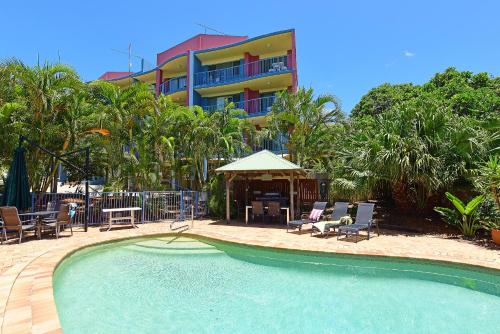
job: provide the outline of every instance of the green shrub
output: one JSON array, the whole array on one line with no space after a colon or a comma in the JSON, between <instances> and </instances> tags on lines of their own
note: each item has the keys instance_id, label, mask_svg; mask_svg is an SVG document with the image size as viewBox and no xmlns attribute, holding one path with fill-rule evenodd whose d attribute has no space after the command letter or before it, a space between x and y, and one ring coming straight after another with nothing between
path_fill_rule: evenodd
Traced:
<instances>
[{"instance_id":1,"label":"green shrub","mask_svg":"<svg viewBox=\"0 0 500 334\"><path fill-rule=\"evenodd\" d=\"M474 214L483 200L483 196L475 196L472 200L465 204L457 197L446 191L446 196L454 206L456 210L442 207L435 207L434 210L439 213L444 221L448 224L453 225L459 228L464 237L474 237L477 231L481 226L480 222Z\"/></svg>"}]
</instances>

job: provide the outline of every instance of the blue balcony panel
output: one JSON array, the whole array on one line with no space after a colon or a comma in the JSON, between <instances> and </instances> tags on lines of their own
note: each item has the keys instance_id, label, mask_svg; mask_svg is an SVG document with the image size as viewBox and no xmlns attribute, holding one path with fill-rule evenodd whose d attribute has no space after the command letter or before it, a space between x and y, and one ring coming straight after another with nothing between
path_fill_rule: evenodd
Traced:
<instances>
[{"instance_id":1,"label":"blue balcony panel","mask_svg":"<svg viewBox=\"0 0 500 334\"><path fill-rule=\"evenodd\" d=\"M293 71L288 64L288 58L285 54L284 56L275 57L263 59L257 61L235 66L219 69L194 73L194 88L200 88L229 84L254 78L267 76L276 74L280 74Z\"/></svg>"},{"instance_id":2,"label":"blue balcony panel","mask_svg":"<svg viewBox=\"0 0 500 334\"><path fill-rule=\"evenodd\" d=\"M164 82L160 85L160 91L165 95L174 93L180 91L186 90L186 76L184 76L180 77L172 78Z\"/></svg>"},{"instance_id":3,"label":"blue balcony panel","mask_svg":"<svg viewBox=\"0 0 500 334\"><path fill-rule=\"evenodd\" d=\"M266 116L271 110L273 104L275 100L275 95L269 96L253 99L235 102L234 103L234 109L242 109L246 111L248 116L249 117ZM210 105L201 107L206 111L211 112L224 109L225 105Z\"/></svg>"}]
</instances>

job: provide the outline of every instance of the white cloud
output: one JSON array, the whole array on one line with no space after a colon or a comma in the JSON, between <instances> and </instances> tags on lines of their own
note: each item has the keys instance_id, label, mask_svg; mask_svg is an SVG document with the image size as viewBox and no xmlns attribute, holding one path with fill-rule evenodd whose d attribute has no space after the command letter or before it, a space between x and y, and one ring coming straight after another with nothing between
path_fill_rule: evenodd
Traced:
<instances>
[{"instance_id":1,"label":"white cloud","mask_svg":"<svg viewBox=\"0 0 500 334\"><path fill-rule=\"evenodd\" d=\"M410 58L415 56L416 54L416 53L408 51L409 50L405 50L404 52L403 50L403 53L405 57L409 57Z\"/></svg>"}]
</instances>

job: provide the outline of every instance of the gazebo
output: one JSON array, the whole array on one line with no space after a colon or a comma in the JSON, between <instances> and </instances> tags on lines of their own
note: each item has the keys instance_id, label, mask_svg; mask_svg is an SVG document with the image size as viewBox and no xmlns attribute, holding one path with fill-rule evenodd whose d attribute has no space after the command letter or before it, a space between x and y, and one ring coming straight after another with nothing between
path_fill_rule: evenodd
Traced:
<instances>
[{"instance_id":1,"label":"gazebo","mask_svg":"<svg viewBox=\"0 0 500 334\"><path fill-rule=\"evenodd\" d=\"M301 167L267 150L264 150L238 160L216 169L216 173L223 173L226 181L226 220L230 222L230 191L232 182L236 179L241 179L247 181L256 180L260 180L268 182L273 182L273 180L289 180L289 209L290 219L294 218L294 209L296 204L294 200L294 180L305 179L307 175L306 171ZM300 192L297 188L297 205L300 201ZM297 181L298 187L300 183Z\"/></svg>"}]
</instances>

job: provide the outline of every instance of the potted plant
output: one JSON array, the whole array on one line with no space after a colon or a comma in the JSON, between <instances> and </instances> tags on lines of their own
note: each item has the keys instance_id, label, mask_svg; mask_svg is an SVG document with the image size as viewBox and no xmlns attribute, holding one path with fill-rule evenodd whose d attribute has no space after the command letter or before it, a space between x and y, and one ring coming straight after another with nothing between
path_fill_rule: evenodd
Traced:
<instances>
[{"instance_id":1,"label":"potted plant","mask_svg":"<svg viewBox=\"0 0 500 334\"><path fill-rule=\"evenodd\" d=\"M486 221L488 222L483 222L483 227L491 232L492 239L495 244L500 245L500 222L498 221Z\"/></svg>"}]
</instances>

